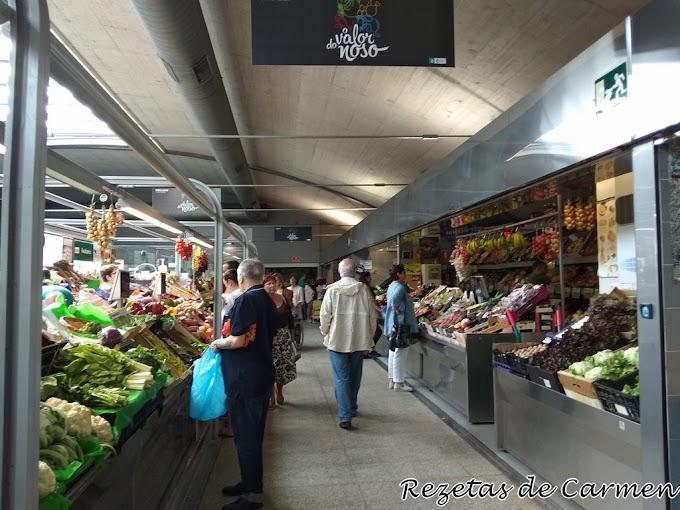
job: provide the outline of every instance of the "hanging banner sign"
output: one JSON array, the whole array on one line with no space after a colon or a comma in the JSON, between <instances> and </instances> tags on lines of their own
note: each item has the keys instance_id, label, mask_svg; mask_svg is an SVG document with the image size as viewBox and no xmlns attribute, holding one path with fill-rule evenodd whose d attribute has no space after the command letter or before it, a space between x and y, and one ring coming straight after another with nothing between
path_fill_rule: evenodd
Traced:
<instances>
[{"instance_id":1,"label":"hanging banner sign","mask_svg":"<svg viewBox=\"0 0 680 510\"><path fill-rule=\"evenodd\" d=\"M397 66L421 66L454 67L453 0L328 0L251 0L253 65Z\"/></svg>"},{"instance_id":2,"label":"hanging banner sign","mask_svg":"<svg viewBox=\"0 0 680 510\"><path fill-rule=\"evenodd\" d=\"M201 208L185 195L175 188L154 188L152 195L152 207L160 213L176 219L203 219L208 215ZM211 188L218 198L221 202L221 188Z\"/></svg>"}]
</instances>

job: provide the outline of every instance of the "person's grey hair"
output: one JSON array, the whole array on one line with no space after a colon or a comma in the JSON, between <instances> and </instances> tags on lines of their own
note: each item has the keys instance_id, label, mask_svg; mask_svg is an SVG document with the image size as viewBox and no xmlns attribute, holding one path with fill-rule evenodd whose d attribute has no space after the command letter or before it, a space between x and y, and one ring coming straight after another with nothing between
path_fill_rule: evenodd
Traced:
<instances>
[{"instance_id":1,"label":"person's grey hair","mask_svg":"<svg viewBox=\"0 0 680 510\"><path fill-rule=\"evenodd\" d=\"M339 275L342 277L353 277L356 271L356 266L354 262L350 259L344 259L339 263L338 268Z\"/></svg>"},{"instance_id":2,"label":"person's grey hair","mask_svg":"<svg viewBox=\"0 0 680 510\"><path fill-rule=\"evenodd\" d=\"M244 259L239 265L237 272L238 274L243 276L247 280L255 282L262 283L264 276L264 265L260 260L256 259Z\"/></svg>"}]
</instances>

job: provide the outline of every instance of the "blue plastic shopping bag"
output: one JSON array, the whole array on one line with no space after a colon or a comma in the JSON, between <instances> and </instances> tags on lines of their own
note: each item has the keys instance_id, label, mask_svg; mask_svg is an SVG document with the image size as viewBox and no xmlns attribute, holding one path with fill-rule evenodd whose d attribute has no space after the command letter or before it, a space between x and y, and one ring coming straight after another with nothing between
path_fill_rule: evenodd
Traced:
<instances>
[{"instance_id":1,"label":"blue plastic shopping bag","mask_svg":"<svg viewBox=\"0 0 680 510\"><path fill-rule=\"evenodd\" d=\"M226 413L226 396L221 366L221 354L213 352L209 347L199 359L195 361L194 365L190 399L190 418L200 421L207 421L219 418Z\"/></svg>"}]
</instances>

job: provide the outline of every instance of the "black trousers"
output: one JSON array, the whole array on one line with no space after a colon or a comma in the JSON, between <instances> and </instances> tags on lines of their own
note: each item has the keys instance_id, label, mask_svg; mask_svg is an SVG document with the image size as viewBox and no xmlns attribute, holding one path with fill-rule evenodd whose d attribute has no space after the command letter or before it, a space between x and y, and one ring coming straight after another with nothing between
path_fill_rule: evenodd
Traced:
<instances>
[{"instance_id":1,"label":"black trousers","mask_svg":"<svg viewBox=\"0 0 680 510\"><path fill-rule=\"evenodd\" d=\"M268 392L266 395L246 398L242 396L229 397L227 401L229 414L231 418L234 440L240 465L242 490L245 498L252 494L263 494L263 441L270 395Z\"/></svg>"}]
</instances>

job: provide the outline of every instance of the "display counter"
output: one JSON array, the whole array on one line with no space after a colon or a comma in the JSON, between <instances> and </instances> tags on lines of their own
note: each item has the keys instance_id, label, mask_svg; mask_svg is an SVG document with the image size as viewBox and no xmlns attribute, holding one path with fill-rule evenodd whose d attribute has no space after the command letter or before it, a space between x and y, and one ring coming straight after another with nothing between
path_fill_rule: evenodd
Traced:
<instances>
[{"instance_id":1,"label":"display counter","mask_svg":"<svg viewBox=\"0 0 680 510\"><path fill-rule=\"evenodd\" d=\"M471 423L494 423L494 415L492 346L496 343L513 342L515 338L513 334L491 334L467 335L466 346L434 337L426 332L421 333L424 341L411 347L407 366L409 370L420 360L422 369L420 375L411 371L412 376L418 379L432 391L466 415ZM537 341L543 338L543 334L523 333L521 341Z\"/></svg>"},{"instance_id":2,"label":"display counter","mask_svg":"<svg viewBox=\"0 0 680 510\"><path fill-rule=\"evenodd\" d=\"M494 369L495 408L497 447L508 452L548 482L558 487L570 478L577 478L580 484L568 487L574 489L586 483L602 484L617 483L641 483L641 433L639 424L590 406L505 371ZM642 508L642 499L623 498L617 499L612 495L605 498L574 498L573 501L588 510L638 510Z\"/></svg>"},{"instance_id":3,"label":"display counter","mask_svg":"<svg viewBox=\"0 0 680 510\"><path fill-rule=\"evenodd\" d=\"M109 458L105 468L92 468L64 494L72 503L71 510L90 510L116 508L177 508L172 503L182 500L188 484L186 478L194 472L183 469L190 461L206 451L214 435L213 422L201 424L189 419L189 399L191 376L183 380L177 381L163 392L162 405L156 406L122 446L118 455Z\"/></svg>"}]
</instances>

